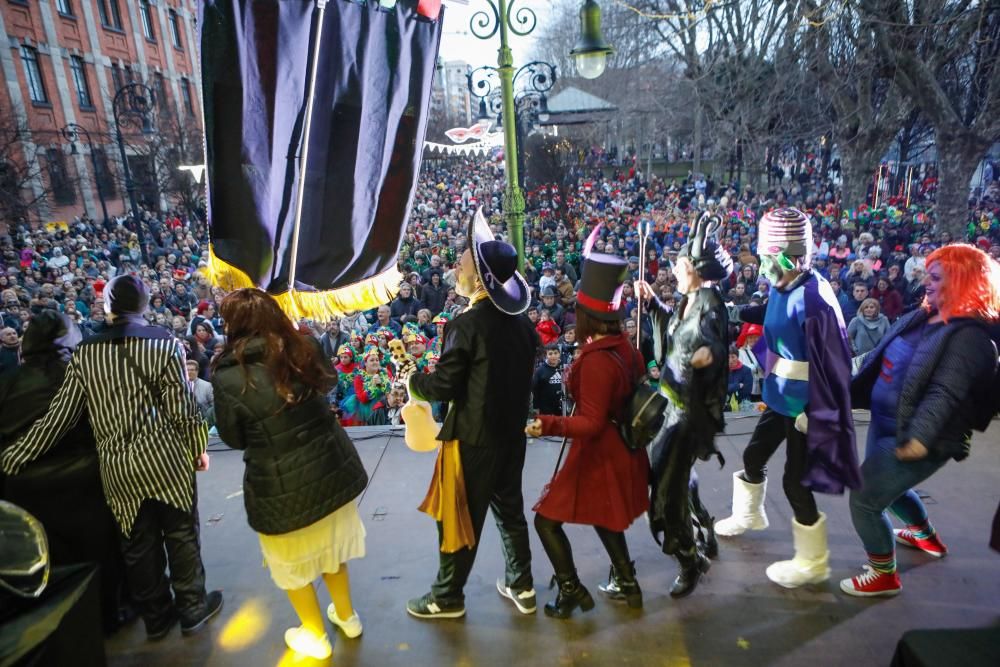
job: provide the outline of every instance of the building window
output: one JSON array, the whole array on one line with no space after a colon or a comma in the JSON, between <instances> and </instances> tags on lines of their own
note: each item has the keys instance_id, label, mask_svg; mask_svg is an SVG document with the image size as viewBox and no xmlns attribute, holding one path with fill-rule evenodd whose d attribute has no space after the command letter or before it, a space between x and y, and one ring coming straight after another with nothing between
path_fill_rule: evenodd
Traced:
<instances>
[{"instance_id":1,"label":"building window","mask_svg":"<svg viewBox=\"0 0 1000 667\"><path fill-rule=\"evenodd\" d=\"M21 46L21 58L24 65L30 98L33 103L48 104L49 100L47 96L41 71L37 52L34 48L26 46Z\"/></svg>"},{"instance_id":2,"label":"building window","mask_svg":"<svg viewBox=\"0 0 1000 667\"><path fill-rule=\"evenodd\" d=\"M155 41L156 39L153 20L149 0L139 0L139 7L143 32L146 39L150 41Z\"/></svg>"},{"instance_id":3,"label":"building window","mask_svg":"<svg viewBox=\"0 0 1000 667\"><path fill-rule=\"evenodd\" d=\"M135 75L131 66L132 65L124 65L124 75L126 83L132 83L136 81Z\"/></svg>"},{"instance_id":4,"label":"building window","mask_svg":"<svg viewBox=\"0 0 1000 667\"><path fill-rule=\"evenodd\" d=\"M78 56L70 56L70 66L80 108L93 108L93 103L86 74L85 64L82 58Z\"/></svg>"},{"instance_id":5,"label":"building window","mask_svg":"<svg viewBox=\"0 0 1000 667\"><path fill-rule=\"evenodd\" d=\"M113 197L117 195L116 184L109 166L108 158L103 148L95 147L91 150L93 150L94 161L96 165L96 174L95 176L100 193L107 197Z\"/></svg>"},{"instance_id":6,"label":"building window","mask_svg":"<svg viewBox=\"0 0 1000 667\"><path fill-rule=\"evenodd\" d=\"M184 106L189 116L194 114L193 98L192 98L190 81L186 78L181 78L181 91L183 96Z\"/></svg>"},{"instance_id":7,"label":"building window","mask_svg":"<svg viewBox=\"0 0 1000 667\"><path fill-rule=\"evenodd\" d=\"M181 39L180 18L175 10L171 9L169 12L169 21L173 45L177 49L183 50L183 44Z\"/></svg>"},{"instance_id":8,"label":"building window","mask_svg":"<svg viewBox=\"0 0 1000 667\"><path fill-rule=\"evenodd\" d=\"M71 3L71 0L57 0L56 5L58 13L65 16L74 16Z\"/></svg>"},{"instance_id":9,"label":"building window","mask_svg":"<svg viewBox=\"0 0 1000 667\"><path fill-rule=\"evenodd\" d=\"M122 30L123 28L121 13L118 0L97 0L98 9L102 24L106 27Z\"/></svg>"},{"instance_id":10,"label":"building window","mask_svg":"<svg viewBox=\"0 0 1000 667\"><path fill-rule=\"evenodd\" d=\"M49 148L46 152L46 160L50 186L53 193L55 202L60 205L68 205L76 203L75 192L67 171L63 152L57 148Z\"/></svg>"},{"instance_id":11,"label":"building window","mask_svg":"<svg viewBox=\"0 0 1000 667\"><path fill-rule=\"evenodd\" d=\"M115 93L125 85L125 80L121 68L116 64L112 64L111 68L112 70L112 80Z\"/></svg>"},{"instance_id":12,"label":"building window","mask_svg":"<svg viewBox=\"0 0 1000 667\"><path fill-rule=\"evenodd\" d=\"M166 112L169 102L165 80L163 74L157 71L154 75L154 79L155 105L161 114Z\"/></svg>"}]
</instances>

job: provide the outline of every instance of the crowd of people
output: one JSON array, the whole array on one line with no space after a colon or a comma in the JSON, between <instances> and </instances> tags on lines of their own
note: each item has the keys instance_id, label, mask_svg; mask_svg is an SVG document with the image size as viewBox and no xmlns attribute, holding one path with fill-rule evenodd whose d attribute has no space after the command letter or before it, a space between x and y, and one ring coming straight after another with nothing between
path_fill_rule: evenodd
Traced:
<instances>
[{"instance_id":1,"label":"crowd of people","mask_svg":"<svg viewBox=\"0 0 1000 667\"><path fill-rule=\"evenodd\" d=\"M428 594L408 602L408 613L421 619L464 615L464 589L488 508L492 508L504 538L507 575L496 588L524 614L536 610L520 480L525 448L499 446L528 436L563 435L574 440L566 463L535 505L535 525L560 587L545 613L564 619L594 603L577 575L563 523L593 524L608 553L612 571L602 593L638 608L643 601L623 530L647 510L655 536L680 567L670 595L690 595L719 547L714 533L729 537L768 526L763 509L767 461L783 440L789 444L784 488L794 512L795 558L768 567L769 578L790 588L828 578L824 518L811 493L851 490L852 517L869 556L869 570L840 585L850 595L898 594L893 539L936 556L946 551L911 488L953 458L965 458L961 434L982 424L986 408L955 411L954 402L901 393L902 367L921 368L921 392L935 377L963 395L987 364L989 334L947 321L954 316L995 323L998 285L977 282L960 271L974 259L988 269L1000 258L1000 185L992 180L970 210L965 238L952 238L933 214L933 177L918 182L911 202L892 196L876 208L839 206L830 181L807 169L808 177L777 181L762 193L736 182L720 186L701 176L671 181L603 161L571 171L568 181L531 190L524 231L526 262L519 272L513 248L502 240L503 170L493 161L456 160L424 164L399 254L402 282L393 301L328 322L287 322L272 299L256 289L223 294L198 269L206 264L207 228L195 212L177 212L36 227L16 221L0 240L0 392L16 396L29 380L46 388L30 395L33 408L0 435L0 468L18 474L65 439L96 441L96 460L106 478L107 536L120 535L120 551L87 554L122 573L151 639L163 638L179 620L184 634L196 632L222 609L222 593L207 590L198 545L194 472L208 470L208 433L245 452L247 514L277 586L286 592L302 623L284 637L291 648L313 656L330 655L313 581L322 577L333 601L325 615L350 638L362 633L347 579L347 561L364 556L364 531L354 501L368 478L342 426L402 424L408 400L428 400L444 425L437 439L468 444L442 470L458 471L464 504L462 546L442 551L438 578ZM699 498L693 462L717 454L713 440L724 424L722 414L762 400L763 416L734 481L733 516L716 523ZM827 393L849 422L851 363L879 423L870 431L865 464L857 468L852 428L833 429L805 409L812 399L808 365L826 368ZM649 460L644 446L627 449L613 423L639 380L671 399ZM579 503L575 483L598 475L615 477L612 502ZM822 439L827 465L822 474L808 468L805 442ZM121 599L112 576L105 597L106 627L113 629ZM148 455L148 466L134 471L119 455L134 440ZM893 534L883 511L890 505L908 526ZM889 408L906 398L907 412L902 431ZM169 577L149 550L167 545ZM784 326L793 345L777 350L773 333ZM89 415L89 436L70 433L82 413ZM147 427L143 435L112 416L120 413ZM84 547L66 547L58 559L79 557ZM292 487L310 490L290 500L280 490ZM246 398L246 383L270 388ZM492 398L524 395L523 406ZM962 286L979 289L972 299L961 298ZM27 506L46 503L29 489ZM492 280L482 279L481 264L489 263Z\"/></svg>"}]
</instances>

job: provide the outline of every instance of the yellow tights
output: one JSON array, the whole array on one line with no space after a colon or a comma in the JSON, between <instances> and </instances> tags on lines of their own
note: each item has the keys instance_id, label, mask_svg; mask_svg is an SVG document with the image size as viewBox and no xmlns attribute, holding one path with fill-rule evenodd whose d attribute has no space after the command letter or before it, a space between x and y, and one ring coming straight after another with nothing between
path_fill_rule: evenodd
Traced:
<instances>
[{"instance_id":1,"label":"yellow tights","mask_svg":"<svg viewBox=\"0 0 1000 667\"><path fill-rule=\"evenodd\" d=\"M318 636L322 636L326 633L324 617L320 607L318 598L313 583L298 589L286 590L288 597L303 626ZM334 605L338 618L345 620L351 617L354 612L351 599L347 567L346 563L341 565L337 573L324 573L323 578Z\"/></svg>"}]
</instances>

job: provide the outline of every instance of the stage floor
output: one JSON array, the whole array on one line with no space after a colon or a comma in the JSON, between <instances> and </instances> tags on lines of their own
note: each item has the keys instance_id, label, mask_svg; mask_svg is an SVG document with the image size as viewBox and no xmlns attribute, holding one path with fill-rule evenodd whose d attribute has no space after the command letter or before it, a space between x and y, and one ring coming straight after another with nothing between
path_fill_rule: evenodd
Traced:
<instances>
[{"instance_id":1,"label":"stage floor","mask_svg":"<svg viewBox=\"0 0 1000 667\"><path fill-rule=\"evenodd\" d=\"M654 665L662 666L767 665L888 665L901 633L914 628L969 628L1000 624L1000 555L987 549L990 522L1000 497L1000 421L988 433L975 435L970 459L950 463L922 486L933 521L951 550L948 557L939 561L905 548L898 553L904 591L891 599L855 599L839 593L838 580L858 573L865 555L852 528L845 497L820 496L819 503L829 520L832 579L824 585L789 591L768 582L763 570L771 562L791 556L790 509L781 490L782 449L775 458L767 505L771 528L721 543L721 554L693 596L676 602L665 593L676 572L673 560L662 555L641 518L627 533L645 599L645 608L637 612L599 598L597 586L608 574L608 561L592 528L568 526L580 576L598 601L594 610L565 621L522 615L496 593L494 582L504 572L498 534L488 519L477 561L466 590L466 618L425 622L406 615L405 602L427 591L436 571L436 532L432 520L415 509L426 493L434 455L413 453L404 444L399 429L359 428L350 430L372 480L359 503L367 531L367 557L350 565L354 601L366 628L361 639L347 640L330 630L335 649L330 664L375 666ZM204 563L209 587L224 589L226 607L203 634L183 639L177 629L161 643L146 643L141 622L126 628L107 643L112 666L246 665L321 665L285 650L283 632L296 622L292 608L264 570L256 535L247 527L241 489L243 466L240 454L215 441L210 472L198 475ZM756 419L736 417L718 443L728 463L722 471L713 463L698 464L704 502L717 516L729 515L732 472L740 468L740 457ZM523 478L527 514L552 471L559 449L559 440L531 440ZM555 595L546 588L552 570L532 530L533 567L540 606ZM857 413L859 448L863 448L867 413ZM329 599L324 589L319 596L324 609Z\"/></svg>"}]
</instances>

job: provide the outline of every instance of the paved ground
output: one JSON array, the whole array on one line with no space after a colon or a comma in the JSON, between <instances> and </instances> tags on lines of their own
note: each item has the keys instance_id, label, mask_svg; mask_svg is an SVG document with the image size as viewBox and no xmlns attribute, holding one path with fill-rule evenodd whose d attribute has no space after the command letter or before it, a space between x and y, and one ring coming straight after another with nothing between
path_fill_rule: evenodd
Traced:
<instances>
[{"instance_id":1,"label":"paved ground","mask_svg":"<svg viewBox=\"0 0 1000 667\"><path fill-rule=\"evenodd\" d=\"M976 434L971 459L948 465L923 486L931 515L952 553L941 562L909 550L898 553L905 592L891 600L859 600L840 594L836 582L857 572L864 555L850 523L845 498L822 496L818 502L829 518L832 580L820 587L791 591L772 585L763 574L768 563L791 555L790 510L777 483L767 498L771 528L725 543L707 578L691 598L675 602L665 593L675 574L675 564L660 553L641 520L627 533L647 603L642 611L632 611L600 599L594 611L563 621L519 614L495 592L493 581L503 571L497 530L489 524L467 590L466 619L421 622L404 613L405 600L426 592L436 569L436 538L432 520L414 509L423 497L433 466L433 456L408 451L397 429L351 429L372 481L359 503L368 533L368 557L350 565L355 601L366 627L358 640L335 639L332 664L376 666L651 665L665 666L764 665L888 665L899 636L908 629L1000 626L1000 556L986 547L989 523L1000 497L1000 422L985 435ZM227 607L204 634L183 639L177 630L164 643L146 644L139 622L107 643L111 666L236 665L311 665L284 649L283 631L295 623L293 611L263 568L256 538L246 524L241 491L241 456L215 443L211 471L199 477L203 548L209 586L224 589ZM753 418L733 419L719 445L728 461L724 471L712 464L698 465L706 505L719 516L728 515L732 476L754 424ZM597 597L596 584L607 576L608 562L591 528L569 527L581 578ZM540 440L529 443L524 485L528 512L555 464L560 442ZM552 572L538 541L532 540L539 605L555 594L544 587ZM858 414L859 443L864 442L866 414Z\"/></svg>"}]
</instances>

